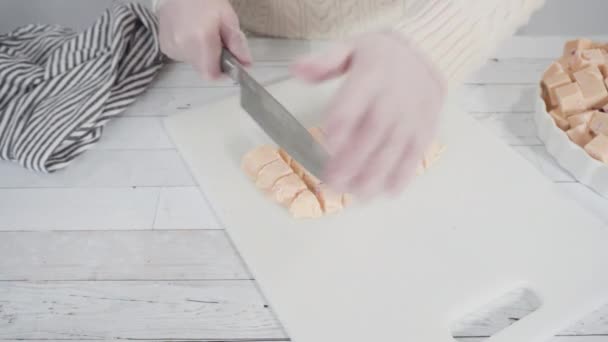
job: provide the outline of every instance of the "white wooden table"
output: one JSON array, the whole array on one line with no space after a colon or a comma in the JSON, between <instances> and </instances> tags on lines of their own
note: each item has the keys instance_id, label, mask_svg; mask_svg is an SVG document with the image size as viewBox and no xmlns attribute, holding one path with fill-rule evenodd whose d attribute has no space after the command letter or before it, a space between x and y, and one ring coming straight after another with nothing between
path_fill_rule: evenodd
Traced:
<instances>
[{"instance_id":1,"label":"white wooden table","mask_svg":"<svg viewBox=\"0 0 608 342\"><path fill-rule=\"evenodd\" d=\"M5 163L0 163L0 340L96 340L129 339L145 340L284 341L288 338L256 288L255 282L242 263L181 159L162 128L162 117L236 92L229 82L214 84L200 81L186 65L170 65L148 92L123 116L109 124L102 142L64 171L53 175L34 174ZM464 108L537 167L561 189L608 223L608 202L576 182L549 157L536 135L532 116L535 87L539 73L560 51L564 37L550 38L517 37L506 43L489 63L466 84L461 97ZM257 62L254 72L267 83L286 77L288 61L320 44L254 39L252 45ZM475 316L455 328L454 334L464 341L477 341L528 313L531 305L529 298L514 296L506 307ZM608 341L608 306L564 331L555 341L582 342Z\"/></svg>"}]
</instances>

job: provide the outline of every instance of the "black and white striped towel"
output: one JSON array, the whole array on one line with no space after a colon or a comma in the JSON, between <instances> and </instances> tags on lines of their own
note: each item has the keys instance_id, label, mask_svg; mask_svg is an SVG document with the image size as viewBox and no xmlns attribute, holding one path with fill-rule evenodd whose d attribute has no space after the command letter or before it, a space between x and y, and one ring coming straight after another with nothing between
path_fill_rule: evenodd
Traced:
<instances>
[{"instance_id":1,"label":"black and white striped towel","mask_svg":"<svg viewBox=\"0 0 608 342\"><path fill-rule=\"evenodd\" d=\"M51 172L64 167L76 157L98 141L108 120L124 111L152 81L162 66L162 55L159 48L157 19L149 9L139 3L127 4L116 4L105 12L91 27L79 33L70 29L45 25L28 25L8 34L0 35L0 159L16 162L28 169L43 172Z\"/></svg>"}]
</instances>

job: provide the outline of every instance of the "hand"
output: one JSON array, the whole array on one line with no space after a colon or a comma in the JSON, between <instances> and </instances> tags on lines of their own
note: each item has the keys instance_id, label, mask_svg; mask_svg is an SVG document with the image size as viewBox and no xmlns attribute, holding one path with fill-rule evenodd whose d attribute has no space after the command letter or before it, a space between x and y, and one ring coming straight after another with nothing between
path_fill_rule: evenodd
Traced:
<instances>
[{"instance_id":1,"label":"hand","mask_svg":"<svg viewBox=\"0 0 608 342\"><path fill-rule=\"evenodd\" d=\"M242 64L249 65L252 61L246 38L239 26L239 20L228 0L166 0L159 5L159 33L161 50L172 59L189 63L206 79L217 79L221 77L222 73L220 65L220 59L223 46L230 50Z\"/></svg>"},{"instance_id":2,"label":"hand","mask_svg":"<svg viewBox=\"0 0 608 342\"><path fill-rule=\"evenodd\" d=\"M346 45L338 47L326 54L301 60L293 66L292 71L299 78L316 83L347 74L343 84L331 101L325 115L326 123L327 147L331 155L326 172L326 181L337 190L353 193L363 197L369 197L383 192L396 193L402 190L414 176L416 168L434 137L445 95L444 81L422 54L397 33L384 32L364 35Z\"/></svg>"}]
</instances>

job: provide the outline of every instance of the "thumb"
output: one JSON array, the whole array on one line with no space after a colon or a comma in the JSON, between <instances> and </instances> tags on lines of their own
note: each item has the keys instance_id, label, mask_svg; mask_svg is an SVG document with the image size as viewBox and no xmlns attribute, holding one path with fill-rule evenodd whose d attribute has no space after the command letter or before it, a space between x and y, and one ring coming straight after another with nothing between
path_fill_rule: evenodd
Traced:
<instances>
[{"instance_id":1,"label":"thumb","mask_svg":"<svg viewBox=\"0 0 608 342\"><path fill-rule=\"evenodd\" d=\"M246 65L250 65L252 62L252 57L250 52L245 34L238 27L234 27L227 24L223 23L220 29L220 33L222 41L225 46L242 64Z\"/></svg>"},{"instance_id":2,"label":"thumb","mask_svg":"<svg viewBox=\"0 0 608 342\"><path fill-rule=\"evenodd\" d=\"M353 49L351 46L342 45L332 49L328 52L318 55L305 57L297 61L291 68L292 73L297 77L306 81L313 82L321 82L342 75L349 69L352 57Z\"/></svg>"}]
</instances>

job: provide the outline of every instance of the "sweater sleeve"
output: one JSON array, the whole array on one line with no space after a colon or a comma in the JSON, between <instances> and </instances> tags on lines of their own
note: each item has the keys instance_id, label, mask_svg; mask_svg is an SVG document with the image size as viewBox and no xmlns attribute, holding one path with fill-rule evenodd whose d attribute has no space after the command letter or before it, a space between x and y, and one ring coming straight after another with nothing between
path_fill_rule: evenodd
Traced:
<instances>
[{"instance_id":1,"label":"sweater sleeve","mask_svg":"<svg viewBox=\"0 0 608 342\"><path fill-rule=\"evenodd\" d=\"M532 13L541 7L545 0L415 0L411 6L419 6L416 11L417 15L401 20L397 25L397 30L405 34L408 39L425 53L442 75L449 85L462 82L470 73L479 67L495 50L499 43L513 34L521 26L527 23Z\"/></svg>"}]
</instances>

